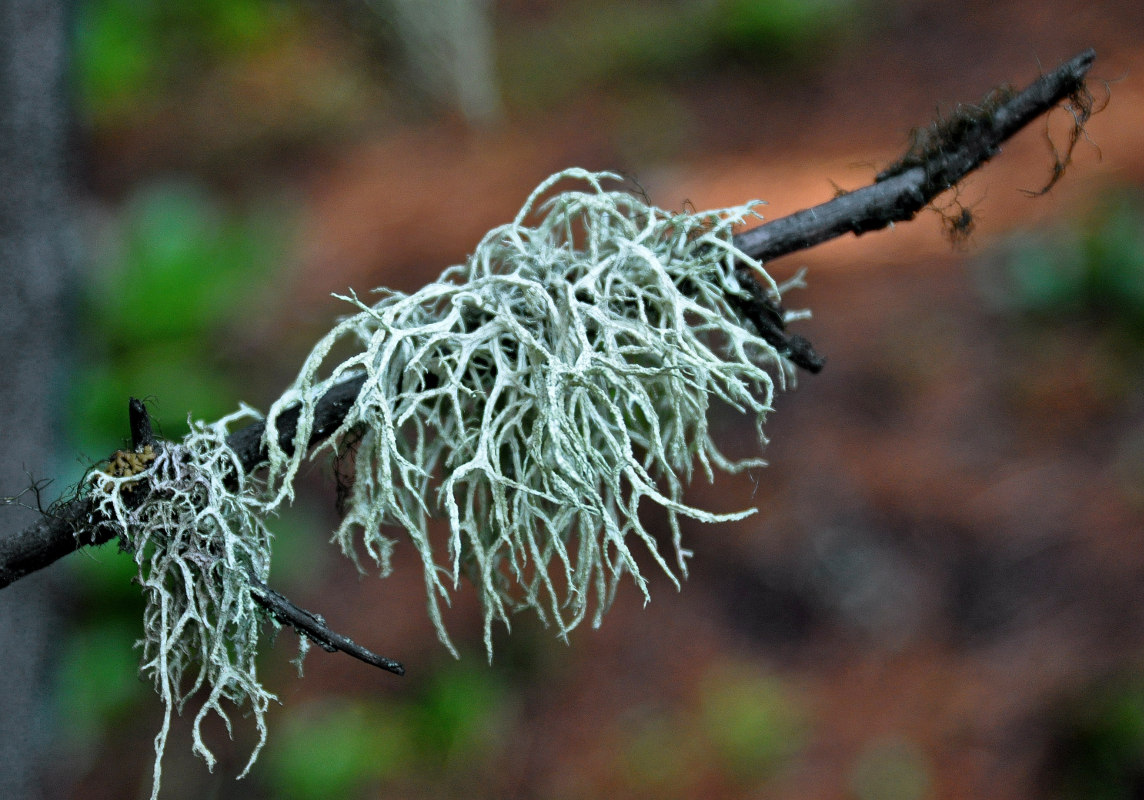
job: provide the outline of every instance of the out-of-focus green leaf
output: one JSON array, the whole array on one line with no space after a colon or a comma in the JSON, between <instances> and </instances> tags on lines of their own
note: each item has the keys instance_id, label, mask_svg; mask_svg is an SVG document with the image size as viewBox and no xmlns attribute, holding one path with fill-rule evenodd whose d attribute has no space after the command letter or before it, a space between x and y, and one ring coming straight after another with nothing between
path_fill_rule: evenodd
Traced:
<instances>
[{"instance_id":1,"label":"out-of-focus green leaf","mask_svg":"<svg viewBox=\"0 0 1144 800\"><path fill-rule=\"evenodd\" d=\"M474 763L492 754L499 742L498 731L504 722L506 695L494 671L467 663L445 665L435 671L426 691L416 704L419 748L424 757L437 764Z\"/></svg>"},{"instance_id":2,"label":"out-of-focus green leaf","mask_svg":"<svg viewBox=\"0 0 1144 800\"><path fill-rule=\"evenodd\" d=\"M94 364L75 372L72 389L77 416L83 421L76 431L78 449L92 457L103 457L111 450L126 446L128 434L127 399L132 396L147 400L157 435L170 439L179 439L188 432L187 419L189 413L200 419L214 419L234 409L235 388L232 381L204 363L202 356L189 351L192 345L149 348L118 362Z\"/></svg>"},{"instance_id":3,"label":"out-of-focus green leaf","mask_svg":"<svg viewBox=\"0 0 1144 800\"><path fill-rule=\"evenodd\" d=\"M134 644L139 632L128 623L113 618L96 621L70 633L63 642L60 656L56 699L61 730L72 746L82 751L88 748L103 735L105 730L120 720L150 689L138 679L138 659Z\"/></svg>"},{"instance_id":4,"label":"out-of-focus green leaf","mask_svg":"<svg viewBox=\"0 0 1144 800\"><path fill-rule=\"evenodd\" d=\"M1106 679L1080 692L1061 707L1056 716L1047 772L1054 796L1070 800L1129 800L1138 796L1144 776L1144 685L1137 674L1123 678Z\"/></svg>"},{"instance_id":5,"label":"out-of-focus green leaf","mask_svg":"<svg viewBox=\"0 0 1144 800\"><path fill-rule=\"evenodd\" d=\"M703 67L729 60L779 64L820 52L808 45L816 41L828 41L862 31L861 20L877 18L875 14L863 14L871 0L719 0L705 3L681 2L659 4L653 12L644 4L605 2L568 4L557 11L541 26L505 32L499 43L504 95L513 103L526 106L556 103L592 83L613 86L635 81L643 92L649 82L701 72Z\"/></svg>"},{"instance_id":6,"label":"out-of-focus green leaf","mask_svg":"<svg viewBox=\"0 0 1144 800\"><path fill-rule=\"evenodd\" d=\"M96 548L85 548L79 556L68 560L72 570L72 577L77 593L89 598L97 598L99 616L104 617L113 609L123 612L128 623L138 627L138 618L142 613L143 601L138 587L133 581L139 571L131 554L119 550L116 541Z\"/></svg>"},{"instance_id":7,"label":"out-of-focus green leaf","mask_svg":"<svg viewBox=\"0 0 1144 800\"><path fill-rule=\"evenodd\" d=\"M982 287L988 299L1001 310L1040 317L1083 317L1144 336L1144 195L1128 188L1107 190L1102 201L1073 226L1064 229L1017 233L984 260L980 275Z\"/></svg>"},{"instance_id":8,"label":"out-of-focus green leaf","mask_svg":"<svg viewBox=\"0 0 1144 800\"><path fill-rule=\"evenodd\" d=\"M287 243L268 213L234 214L195 184L166 184L143 189L128 201L107 239L111 244L96 253L95 278L83 304L80 321L87 350L73 376L76 417L82 420L80 450L101 455L127 436L127 397L154 398L150 411L167 439L185 435L188 415L211 420L233 409L237 394L232 380L224 375L216 352L218 344L258 300L262 280L282 258Z\"/></svg>"},{"instance_id":9,"label":"out-of-focus green leaf","mask_svg":"<svg viewBox=\"0 0 1144 800\"><path fill-rule=\"evenodd\" d=\"M101 330L120 344L133 343L152 344L159 339L195 335L212 329L249 298L251 278L263 274L282 255L282 241L266 221L255 217L229 214L200 187L192 184L171 183L146 188L137 193L123 209L118 241L105 253L94 290L93 309Z\"/></svg>"},{"instance_id":10,"label":"out-of-focus green leaf","mask_svg":"<svg viewBox=\"0 0 1144 800\"><path fill-rule=\"evenodd\" d=\"M208 64L260 49L279 35L296 8L296 4L258 0L81 0L75 12L75 73L81 104L91 118L110 119L131 112L134 106L147 104L185 76L201 73Z\"/></svg>"},{"instance_id":11,"label":"out-of-focus green leaf","mask_svg":"<svg viewBox=\"0 0 1144 800\"><path fill-rule=\"evenodd\" d=\"M266 766L274 796L283 800L321 800L354 796L355 790L368 782L393 778L408 768L411 755L408 725L399 707L370 702L325 701L295 710L282 723L267 747Z\"/></svg>"},{"instance_id":12,"label":"out-of-focus green leaf","mask_svg":"<svg viewBox=\"0 0 1144 800\"><path fill-rule=\"evenodd\" d=\"M853 21L859 6L857 0L722 0L713 15L718 22L717 29L726 44L746 53L754 52L758 58L773 57L776 48L784 54L793 54L809 41L840 29Z\"/></svg>"},{"instance_id":13,"label":"out-of-focus green leaf","mask_svg":"<svg viewBox=\"0 0 1144 800\"><path fill-rule=\"evenodd\" d=\"M808 736L807 721L797 695L776 678L742 665L718 665L704 679L701 712L704 733L713 746L717 756L730 773L745 781L753 781L769 777L803 748Z\"/></svg>"}]
</instances>

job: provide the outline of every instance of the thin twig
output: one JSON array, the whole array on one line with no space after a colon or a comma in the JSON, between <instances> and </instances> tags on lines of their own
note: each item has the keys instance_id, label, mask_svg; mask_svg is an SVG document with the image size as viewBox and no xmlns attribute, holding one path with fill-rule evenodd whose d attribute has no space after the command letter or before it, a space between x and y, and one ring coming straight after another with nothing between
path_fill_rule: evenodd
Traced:
<instances>
[{"instance_id":1,"label":"thin twig","mask_svg":"<svg viewBox=\"0 0 1144 800\"><path fill-rule=\"evenodd\" d=\"M787 332L783 308L758 282L746 268L740 268L735 271L738 282L748 293L748 297L730 296L729 300L741 316L751 321L765 340L777 349L782 356L797 366L814 374L820 373L825 364L825 359L815 351L810 342L802 336Z\"/></svg>"},{"instance_id":2,"label":"thin twig","mask_svg":"<svg viewBox=\"0 0 1144 800\"><path fill-rule=\"evenodd\" d=\"M322 617L297 606L284 596L252 576L250 576L252 598L283 624L289 625L327 652L343 652L368 664L401 676L405 674L405 668L400 662L378 655L330 629Z\"/></svg>"},{"instance_id":3,"label":"thin twig","mask_svg":"<svg viewBox=\"0 0 1144 800\"><path fill-rule=\"evenodd\" d=\"M938 127L928 147L911 151L893 167L883 172L873 184L737 235L734 244L753 257L766 261L811 247L847 233L861 234L911 219L932 200L999 152L1000 145L1023 127L1066 100L1081 101L1085 95L1085 79L1096 54L1089 49L983 113L972 115L972 125ZM60 504L24 531L0 540L0 589L84 546L108 542L115 534L94 514L90 498L81 498ZM794 363L814 372L821 367L821 359L803 338L786 331L781 306L761 292L739 308L757 326L761 334ZM339 426L365 379L357 375L330 388L317 405L317 422L307 446L314 446ZM228 444L238 452L244 468L252 472L265 462L264 423L257 423L228 436ZM279 417L279 444L288 452L292 452L298 412L289 410Z\"/></svg>"},{"instance_id":4,"label":"thin twig","mask_svg":"<svg viewBox=\"0 0 1144 800\"><path fill-rule=\"evenodd\" d=\"M848 233L858 235L911 219L938 195L947 190L999 152L1001 144L1029 123L1067 99L1084 92L1085 78L1095 59L1095 51L1089 49L1038 79L1027 88L999 104L986 115L971 115L972 125L940 127L920 164L907 156L894 168L884 171L873 184L837 197L830 201L759 226L735 236L736 245L754 258L766 261L813 246Z\"/></svg>"},{"instance_id":5,"label":"thin twig","mask_svg":"<svg viewBox=\"0 0 1144 800\"><path fill-rule=\"evenodd\" d=\"M915 134L914 143L904 156L877 176L875 183L736 235L735 244L750 256L766 262L850 233L859 235L912 219L926 206L1000 151L1001 144L1038 117L1069 99L1075 125L1065 157L1054 152L1054 172L1040 194L1050 189L1061 176L1093 106L1085 88L1085 78L1094 61L1095 53L1091 48L1046 74L1019 93L1002 86L992 91L980 105L960 106L951 116ZM787 333L778 300L768 297L744 270L739 281L753 291L750 300L734 299L741 313L754 323L764 338L797 366L817 374L825 362L804 338Z\"/></svg>"},{"instance_id":6,"label":"thin twig","mask_svg":"<svg viewBox=\"0 0 1144 800\"><path fill-rule=\"evenodd\" d=\"M139 452L144 446L155 443L155 439L149 414L144 402L132 396L129 400L129 423L131 434L132 449Z\"/></svg>"}]
</instances>

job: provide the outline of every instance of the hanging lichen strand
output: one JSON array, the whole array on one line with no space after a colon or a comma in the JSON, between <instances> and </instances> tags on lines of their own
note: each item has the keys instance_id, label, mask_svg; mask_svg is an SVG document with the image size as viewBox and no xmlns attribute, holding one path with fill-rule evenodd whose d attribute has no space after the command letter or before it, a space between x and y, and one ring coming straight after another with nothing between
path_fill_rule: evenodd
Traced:
<instances>
[{"instance_id":1,"label":"hanging lichen strand","mask_svg":"<svg viewBox=\"0 0 1144 800\"><path fill-rule=\"evenodd\" d=\"M535 190L513 222L489 232L465 265L448 269L439 280L410 295L386 291L372 307L349 296L360 311L341 322L316 346L290 390L271 408L266 428L272 494L267 510L293 497L293 483L312 432L314 406L330 385L364 374L364 386L339 429L317 451L356 448L354 478L336 541L355 562L357 541L386 574L394 541L383 532L388 525L404 528L424 559L430 616L451 651L439 608L463 573L471 576L484 607L486 645L491 653L491 623L530 607L565 636L593 607L597 625L625 572L648 594L632 546L640 543L673 580L687 572L679 516L715 523L753 513L715 514L686 505L680 497L696 462L710 481L713 466L733 471L761 463L758 459L733 462L720 455L708 432L708 413L715 398L756 417L759 439L775 386L789 380L789 365L732 309L728 297L745 295L734 276L736 265L747 265L777 299L780 289L759 264L732 245L732 227L755 216L750 205L696 214L665 212L626 192L604 190L617 176L574 169L552 176ZM639 517L644 499L663 508L674 537L674 554L665 558ZM302 407L292 455L278 446L278 416L297 403ZM439 514L450 521L447 554L438 553L427 534L427 517ZM357 353L331 365L330 352L349 339ZM582 186L543 199L561 180L576 180Z\"/></svg>"},{"instance_id":2,"label":"hanging lichen strand","mask_svg":"<svg viewBox=\"0 0 1144 800\"><path fill-rule=\"evenodd\" d=\"M270 534L264 524L265 508L260 487L243 475L239 458L225 443L230 425L253 422L260 417L246 408L213 424L193 423L191 432L181 444L168 443L114 460L107 470L90 472L85 481L100 516L118 529L121 546L134 556L145 601L141 671L152 681L165 706L164 722L155 740L156 756L152 800L158 796L162 761L173 709L181 713L188 700L202 689L206 692L193 721L193 749L212 767L216 759L203 740L200 728L209 714L218 714L230 731L231 723L224 702L253 714L260 737L242 774L252 766L266 738L265 712L274 698L257 679L255 662L260 631L266 616L251 597L251 578L266 582L270 565Z\"/></svg>"}]
</instances>

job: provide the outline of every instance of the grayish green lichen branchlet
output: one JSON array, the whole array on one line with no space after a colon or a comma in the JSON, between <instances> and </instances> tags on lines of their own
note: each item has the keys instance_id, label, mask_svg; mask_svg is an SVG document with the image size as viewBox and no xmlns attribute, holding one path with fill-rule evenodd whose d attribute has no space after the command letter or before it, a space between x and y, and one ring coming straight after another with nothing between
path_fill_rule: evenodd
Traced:
<instances>
[{"instance_id":1,"label":"grayish green lichen branchlet","mask_svg":"<svg viewBox=\"0 0 1144 800\"><path fill-rule=\"evenodd\" d=\"M754 417L760 441L774 391L791 379L791 366L735 310L733 299L747 296L735 273L745 265L777 301L781 290L758 263L735 247L731 230L754 216L752 204L699 214L665 212L626 192L605 188L616 176L573 169L554 175L535 190L513 222L489 232L467 262L411 295L386 291L374 305L346 297L357 308L317 344L291 387L272 407L264 423L269 471L265 482L245 478L225 440L229 425L258 416L248 408L214 425L197 424L183 444L165 446L143 475L91 474L91 496L136 557L147 601L143 665L168 709L155 749L162 755L172 708L180 709L200 688L209 694L194 719L195 752L214 763L198 729L212 711L229 723L221 702L249 707L261 734L251 764L266 737L264 713L271 698L255 677L254 658L262 615L250 596L250 577L267 580L270 538L264 520L292 496L302 460L327 450L342 457L353 451L352 485L335 541L357 566L360 546L386 575L395 541L386 531L403 530L422 556L430 616L443 643L455 654L440 613L463 574L470 576L482 603L490 658L492 623L531 608L563 638L590 613L597 626L625 573L649 596L635 553L642 548L677 585L690 554L681 543L681 517L710 522L738 519L754 511L715 514L684 503L683 490L696 467L711 481L714 467L734 472L762 462L728 460L711 440L707 414L717 401ZM307 456L317 402L331 386L354 377L365 383L337 429ZM673 553L663 554L639 515L644 502L662 509L673 535ZM292 449L279 444L279 416L292 407L301 408ZM448 519L447 541L431 541L426 528L431 515ZM128 492L146 479L147 500L125 503ZM329 355L349 341L355 354L336 364ZM578 184L571 190L552 193L561 180Z\"/></svg>"},{"instance_id":2,"label":"grayish green lichen branchlet","mask_svg":"<svg viewBox=\"0 0 1144 800\"><path fill-rule=\"evenodd\" d=\"M274 697L257 679L255 660L260 630L267 617L250 596L250 577L268 580L271 536L264 522L266 515L260 487L242 474L239 458L225 445L229 426L259 418L246 408L213 424L193 423L191 433L179 444L160 445L144 473L91 471L85 479L98 512L119 530L121 546L134 555L145 601L141 672L152 681L166 708L163 723L155 742L156 754L152 798L158 797L162 760L173 709L182 713L187 702L201 690L206 693L193 722L193 749L213 768L215 758L202 739L202 724L210 713L218 714L230 732L231 724L224 702L239 708L249 707L260 735L243 774L249 770L266 739L265 713ZM141 501L133 495L147 492Z\"/></svg>"}]
</instances>

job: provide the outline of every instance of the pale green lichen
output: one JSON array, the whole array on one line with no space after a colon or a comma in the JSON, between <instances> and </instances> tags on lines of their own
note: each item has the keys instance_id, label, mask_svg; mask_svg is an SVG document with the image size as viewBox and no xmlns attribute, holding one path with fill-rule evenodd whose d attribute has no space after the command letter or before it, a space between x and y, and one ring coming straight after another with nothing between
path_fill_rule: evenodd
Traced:
<instances>
[{"instance_id":1,"label":"pale green lichen","mask_svg":"<svg viewBox=\"0 0 1144 800\"><path fill-rule=\"evenodd\" d=\"M259 418L247 408L212 424L195 423L183 443L161 445L143 474L114 474L93 470L86 479L95 507L119 532L121 545L134 556L145 601L141 672L152 681L165 706L164 721L155 741L156 756L152 798L158 797L162 757L174 709L181 714L188 701L202 689L205 693L193 722L193 749L212 767L216 759L202 738L202 723L212 712L223 720L229 733L232 725L224 702L253 715L260 737L242 774L254 763L266 737L265 713L273 697L257 679L255 659L260 629L266 617L250 595L250 576L265 582L269 574L271 536L264 523L265 513L258 488L244 475L238 458L225 442L229 426Z\"/></svg>"},{"instance_id":2,"label":"pale green lichen","mask_svg":"<svg viewBox=\"0 0 1144 800\"><path fill-rule=\"evenodd\" d=\"M713 466L736 471L760 461L731 462L719 453L708 432L708 413L715 398L755 417L759 432L775 386L789 375L785 361L731 306L730 296L745 294L734 276L736 266L746 264L777 298L780 290L758 263L734 247L731 229L754 215L750 205L699 214L665 212L626 192L604 189L616 176L569 169L540 184L512 223L489 232L468 261L412 295L388 292L372 307L350 295L359 312L341 322L317 344L290 390L271 408L267 422L273 504L288 500L306 448L297 445L289 456L278 446L276 418L296 403L302 407L295 443L309 441L315 404L331 384L362 374L366 383L337 432L315 451L338 450L350 435L358 435L355 475L344 520L333 538L353 558L358 541L386 574L394 542L383 529L403 527L424 560L430 615L449 648L439 605L464 572L471 576L484 607L486 645L491 652L491 623L527 606L565 635L582 620L594 602L597 625L625 572L648 594L631 544L639 542L673 580L687 570L678 517L714 522L752 513L714 514L684 504L681 494L696 461L710 480ZM639 517L643 500L663 508L675 541L672 567ZM428 536L427 518L437 513L449 519L449 538L443 553ZM561 180L580 181L583 188L542 199ZM330 353L348 339L355 353L332 365Z\"/></svg>"},{"instance_id":3,"label":"pale green lichen","mask_svg":"<svg viewBox=\"0 0 1144 800\"><path fill-rule=\"evenodd\" d=\"M745 294L735 268L746 265L777 301L782 291L754 259L734 247L732 228L755 216L752 204L697 214L662 211L630 193L604 188L616 176L569 169L540 184L512 223L489 232L468 261L412 295L386 291L373 306L347 297L358 309L318 342L290 389L275 403L265 421L270 473L264 482L248 478L225 440L231 426L261 419L248 407L214 424L196 423L183 443L161 445L144 472L90 472L90 498L136 559L146 601L142 663L167 708L156 746L153 798L158 794L161 758L172 717L200 690L206 695L194 718L194 750L211 765L215 759L202 738L201 723L213 712L231 726L224 702L250 711L260 732L247 771L266 738L265 714L272 697L256 678L255 657L261 624L268 618L251 597L252 580L268 581L271 538L264 519L290 499L315 426L314 408L330 386L354 377L365 383L339 427L312 452L354 457L352 484L335 540L356 563L359 544L386 574L395 542L385 529L404 529L423 559L430 614L441 639L453 652L440 612L463 573L471 577L484 608L486 645L491 656L491 624L522 608L532 609L564 636L590 613L598 625L625 573L648 595L636 552L642 548L675 582L687 572L679 518L713 522L741 518L754 510L719 515L685 504L682 493L696 466L711 481L714 467L733 472L762 462L724 458L710 436L708 416L716 402L754 417L759 438L776 386L784 386L792 368L731 305ZM672 553L664 556L641 516L644 505L660 507L673 535ZM295 404L301 409L293 448L279 446L278 418ZM427 527L433 515L449 521L446 541L434 541ZM550 194L563 179L579 182L579 189ZM350 344L351 355L336 364L330 354ZM136 455L115 463L142 464Z\"/></svg>"}]
</instances>

